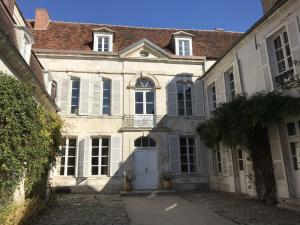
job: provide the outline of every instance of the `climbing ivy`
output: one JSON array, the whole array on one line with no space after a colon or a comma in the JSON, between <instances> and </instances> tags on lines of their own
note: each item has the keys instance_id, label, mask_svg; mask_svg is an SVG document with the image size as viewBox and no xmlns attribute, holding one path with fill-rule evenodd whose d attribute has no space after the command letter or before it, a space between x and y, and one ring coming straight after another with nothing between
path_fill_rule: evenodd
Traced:
<instances>
[{"instance_id":1,"label":"climbing ivy","mask_svg":"<svg viewBox=\"0 0 300 225\"><path fill-rule=\"evenodd\" d=\"M47 111L42 106L38 104L36 100L33 96L32 88L20 81L12 77L0 72L0 161L0 200L7 199L13 192L15 188L24 177L25 181L26 196L38 194L41 190L41 181L43 184L50 168L54 163L55 158L59 152L59 145L61 137L61 131L62 123L58 116Z\"/></svg>"},{"instance_id":2,"label":"climbing ivy","mask_svg":"<svg viewBox=\"0 0 300 225\"><path fill-rule=\"evenodd\" d=\"M270 147L267 129L270 124L280 123L286 116L300 115L300 98L288 96L284 96L279 93L259 93L250 97L244 96L238 96L231 102L221 104L215 111L213 117L205 122L200 124L198 128L198 132L205 143L211 149L216 148L216 145L221 142L226 146L234 150L241 147L248 150L253 164L257 196L261 199L273 203L276 201L276 188Z\"/></svg>"}]
</instances>

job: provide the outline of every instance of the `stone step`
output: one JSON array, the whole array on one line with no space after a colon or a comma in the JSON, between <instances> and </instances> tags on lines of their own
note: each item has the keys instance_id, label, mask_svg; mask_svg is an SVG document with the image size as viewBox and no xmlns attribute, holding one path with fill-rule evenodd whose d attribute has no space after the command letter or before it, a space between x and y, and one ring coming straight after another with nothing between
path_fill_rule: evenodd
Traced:
<instances>
[{"instance_id":1,"label":"stone step","mask_svg":"<svg viewBox=\"0 0 300 225\"><path fill-rule=\"evenodd\" d=\"M130 192L120 191L121 196L126 197L130 197L147 196L151 196L168 195L173 195L177 193L175 190L134 190Z\"/></svg>"}]
</instances>

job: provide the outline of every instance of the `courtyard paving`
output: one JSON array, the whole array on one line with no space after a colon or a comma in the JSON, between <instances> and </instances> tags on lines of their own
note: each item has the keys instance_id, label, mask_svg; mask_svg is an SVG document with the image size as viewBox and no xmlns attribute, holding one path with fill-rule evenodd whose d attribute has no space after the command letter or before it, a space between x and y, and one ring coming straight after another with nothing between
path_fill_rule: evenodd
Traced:
<instances>
[{"instance_id":1,"label":"courtyard paving","mask_svg":"<svg viewBox=\"0 0 300 225\"><path fill-rule=\"evenodd\" d=\"M208 192L187 192L170 195L156 196L156 195L132 197L122 197L117 194L110 195L108 194L57 194L44 213L38 218L29 225L88 225L92 224L97 225L193 225L232 225L237 224L246 225L300 225L300 213L278 208L274 206L270 206L243 195L206 191Z\"/></svg>"}]
</instances>

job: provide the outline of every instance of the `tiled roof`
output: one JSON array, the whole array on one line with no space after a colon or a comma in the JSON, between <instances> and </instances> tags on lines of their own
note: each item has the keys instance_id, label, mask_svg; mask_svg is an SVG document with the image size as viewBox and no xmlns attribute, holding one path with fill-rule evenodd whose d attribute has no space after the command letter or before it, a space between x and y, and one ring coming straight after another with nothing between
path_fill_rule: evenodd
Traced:
<instances>
[{"instance_id":1,"label":"tiled roof","mask_svg":"<svg viewBox=\"0 0 300 225\"><path fill-rule=\"evenodd\" d=\"M114 47L113 51L117 52L145 38L149 40L165 50L173 52L172 48L170 47L170 43L173 33L180 31L179 29L168 29L154 28L132 27L97 24L92 24L65 22L59 22L51 21L46 30L34 30L33 32L36 44L34 46L35 49L67 50L92 51L93 45L93 36L92 30L104 27L114 31ZM205 56L209 58L217 58L238 39L241 33L233 32L216 31L194 30L183 30L186 32L193 34L193 56ZM34 22L30 21L33 27Z\"/></svg>"}]
</instances>

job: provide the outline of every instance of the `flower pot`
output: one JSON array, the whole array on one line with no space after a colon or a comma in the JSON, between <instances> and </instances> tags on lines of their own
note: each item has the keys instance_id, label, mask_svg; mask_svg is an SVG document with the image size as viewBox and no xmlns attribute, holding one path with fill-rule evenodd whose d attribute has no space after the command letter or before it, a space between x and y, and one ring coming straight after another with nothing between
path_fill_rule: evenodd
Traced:
<instances>
[{"instance_id":1,"label":"flower pot","mask_svg":"<svg viewBox=\"0 0 300 225\"><path fill-rule=\"evenodd\" d=\"M124 181L124 191L127 192L131 192L133 188L132 182L128 181Z\"/></svg>"},{"instance_id":2,"label":"flower pot","mask_svg":"<svg viewBox=\"0 0 300 225\"><path fill-rule=\"evenodd\" d=\"M171 190L172 189L172 185L171 180L168 180L162 179L162 184L163 190Z\"/></svg>"}]
</instances>

